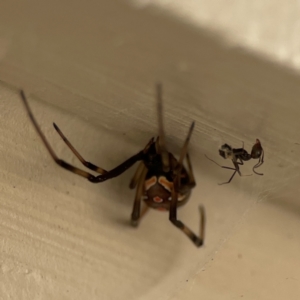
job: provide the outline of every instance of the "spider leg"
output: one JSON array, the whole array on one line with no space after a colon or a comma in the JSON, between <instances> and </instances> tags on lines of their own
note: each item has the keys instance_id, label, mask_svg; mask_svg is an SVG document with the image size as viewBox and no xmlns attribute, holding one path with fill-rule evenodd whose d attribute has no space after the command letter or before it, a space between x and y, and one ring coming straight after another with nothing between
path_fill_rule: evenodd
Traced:
<instances>
[{"instance_id":1,"label":"spider leg","mask_svg":"<svg viewBox=\"0 0 300 300\"><path fill-rule=\"evenodd\" d=\"M156 87L157 93L157 106L158 122L159 132L158 147L157 151L160 155L161 153L163 167L165 172L169 171L170 169L170 165L168 152L166 146L165 140L165 136L163 122L163 114L162 93L162 87L161 83L157 83Z\"/></svg>"},{"instance_id":2,"label":"spider leg","mask_svg":"<svg viewBox=\"0 0 300 300\"><path fill-rule=\"evenodd\" d=\"M189 185L190 189L196 186L196 184L195 180L192 166L189 154L188 152L186 155L187 164L188 168L187 172L188 170L189 180Z\"/></svg>"},{"instance_id":3,"label":"spider leg","mask_svg":"<svg viewBox=\"0 0 300 300\"><path fill-rule=\"evenodd\" d=\"M141 211L140 216L138 220L138 225L140 221L144 216L145 216L149 209L149 206L145 204Z\"/></svg>"},{"instance_id":4,"label":"spider leg","mask_svg":"<svg viewBox=\"0 0 300 300\"><path fill-rule=\"evenodd\" d=\"M95 176L68 163L61 159L59 159L45 137L33 115L31 110L28 104L24 91L20 89L20 95L25 107L29 117L32 122L34 127L52 158L57 164L63 168L85 178L94 183L102 182L114 177L118 176L131 167L134 163L138 161L143 160L145 152L153 142L154 139L152 138L143 150L134 155L121 164L115 168L111 170L106 173L96 176Z\"/></svg>"},{"instance_id":5,"label":"spider leg","mask_svg":"<svg viewBox=\"0 0 300 300\"><path fill-rule=\"evenodd\" d=\"M186 157L189 165L189 171L191 171L191 176L190 181L192 178L193 183L190 189L194 187L195 185L194 175L193 175L191 163L188 154L188 146L194 127L195 123L193 120L190 127L186 138L183 146L181 150L180 156L176 166L173 172L175 176L174 177L174 182L176 181L177 191L184 189L181 186L181 179L183 163L184 158Z\"/></svg>"},{"instance_id":6,"label":"spider leg","mask_svg":"<svg viewBox=\"0 0 300 300\"><path fill-rule=\"evenodd\" d=\"M134 189L136 186L138 182L139 178L140 178L145 165L143 164L145 163L141 162L140 163L133 177L130 182L129 187L130 189Z\"/></svg>"},{"instance_id":7,"label":"spider leg","mask_svg":"<svg viewBox=\"0 0 300 300\"><path fill-rule=\"evenodd\" d=\"M193 121L190 126L188 133L183 146L181 150L180 156L178 161L178 165L180 168L181 170L182 166L184 157L186 156L188 152L187 150L190 139L195 125L195 122Z\"/></svg>"},{"instance_id":8,"label":"spider leg","mask_svg":"<svg viewBox=\"0 0 300 300\"><path fill-rule=\"evenodd\" d=\"M98 173L102 174L107 173L107 171L95 165L90 162L86 161L74 147L65 136L59 128L54 122L53 125L55 129L66 144L75 155L80 161L83 165L92 170Z\"/></svg>"},{"instance_id":9,"label":"spider leg","mask_svg":"<svg viewBox=\"0 0 300 300\"><path fill-rule=\"evenodd\" d=\"M144 193L144 188L145 190L144 183L145 185L145 180L148 170L143 163L143 166L137 185L136 193L131 216L131 225L133 226L137 226L141 217L140 214L141 199Z\"/></svg>"},{"instance_id":10,"label":"spider leg","mask_svg":"<svg viewBox=\"0 0 300 300\"><path fill-rule=\"evenodd\" d=\"M186 156L187 164L187 168L186 172L182 173L181 173L179 182L180 186L177 187L177 192L181 194L181 195L185 195L185 199L183 200L181 200L180 205L181 206L188 201L191 193L191 191L196 185L196 184L191 163L189 154L187 152ZM183 185L181 180L184 178L188 179L188 182L186 182L186 179L184 184Z\"/></svg>"},{"instance_id":11,"label":"spider leg","mask_svg":"<svg viewBox=\"0 0 300 300\"><path fill-rule=\"evenodd\" d=\"M170 207L169 219L172 223L175 226L179 229L198 247L202 246L204 241L205 221L205 211L203 206L199 206L200 216L200 230L199 237L181 221L177 219L178 195L178 191L180 188L180 181L183 161L184 157L187 157L189 172L191 175L191 180L195 185L195 182L189 157L187 153L187 149L188 145L194 126L195 122L192 122L187 136L183 145L178 163L175 170L175 176L173 186L171 190L171 194L172 198L171 202Z\"/></svg>"},{"instance_id":12,"label":"spider leg","mask_svg":"<svg viewBox=\"0 0 300 300\"><path fill-rule=\"evenodd\" d=\"M172 223L175 226L179 229L194 243L196 247L198 247L202 246L204 242L205 224L205 211L203 206L199 206L200 218L200 223L199 236L198 236L189 228L181 221L177 219L177 210L178 194L175 190L175 186L173 186L172 191L172 197L170 209L169 219Z\"/></svg>"}]
</instances>

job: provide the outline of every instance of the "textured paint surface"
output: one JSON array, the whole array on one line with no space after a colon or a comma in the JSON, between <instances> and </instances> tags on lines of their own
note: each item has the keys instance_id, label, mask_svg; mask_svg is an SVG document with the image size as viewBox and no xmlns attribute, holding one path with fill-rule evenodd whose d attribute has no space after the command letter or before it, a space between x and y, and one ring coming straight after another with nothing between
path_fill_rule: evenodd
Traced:
<instances>
[{"instance_id":1,"label":"textured paint surface","mask_svg":"<svg viewBox=\"0 0 300 300\"><path fill-rule=\"evenodd\" d=\"M297 233L300 225L299 192L299 130L300 94L299 75L281 64L271 63L260 55L247 52L224 43L222 36L212 36L205 31L151 8L137 9L119 1L91 1L88 7L81 1L49 2L31 1L29 5L19 1L3 3L0 13L0 79L10 84L0 84L0 299L114 299L252 299L298 299L300 294L298 282L300 277L299 240ZM207 212L207 228L205 246L196 250L182 233L171 225L165 213L150 211L142 221L138 229L130 228L129 222L134 196L128 185L135 168L117 178L102 184L93 184L56 166L47 153L29 121L16 91L19 86L26 89L32 109L42 129L58 155L76 166L80 165L52 127L53 120L86 159L106 169L112 168L142 148L157 131L154 83L162 80L168 148L178 155L191 121L195 119L196 125L190 147L197 185L188 204L178 212L179 218L194 230L199 226L198 204L204 204ZM220 169L204 158L205 153L220 163L231 165L218 155L219 146L225 143L240 148L243 140L248 152L256 138L260 139L265 150L265 164L260 168L264 176L236 177L230 186L216 185L230 177L230 171ZM249 174L255 162L250 160L241 170L244 175ZM274 16L272 28L276 31L278 19ZM270 44L275 46L273 36L269 32ZM233 1L226 8L237 9ZM224 12L224 19L235 19ZM243 9L246 19L248 10ZM279 1L283 12L285 6ZM262 44L267 42L263 35Z\"/></svg>"},{"instance_id":2,"label":"textured paint surface","mask_svg":"<svg viewBox=\"0 0 300 300\"><path fill-rule=\"evenodd\" d=\"M175 15L183 21L193 25L219 34L232 45L243 47L256 52L268 59L296 68L300 68L300 42L299 38L300 22L300 2L293 0L262 0L225 0L221 1L217 0L191 0L187 1L177 0L130 0L139 8L146 8L152 6L156 6L166 11Z\"/></svg>"}]
</instances>

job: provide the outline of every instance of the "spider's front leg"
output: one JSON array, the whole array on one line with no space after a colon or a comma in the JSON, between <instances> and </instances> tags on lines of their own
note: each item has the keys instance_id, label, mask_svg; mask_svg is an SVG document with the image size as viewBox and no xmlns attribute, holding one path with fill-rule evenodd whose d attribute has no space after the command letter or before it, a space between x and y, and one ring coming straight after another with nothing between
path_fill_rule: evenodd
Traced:
<instances>
[{"instance_id":1,"label":"spider's front leg","mask_svg":"<svg viewBox=\"0 0 300 300\"><path fill-rule=\"evenodd\" d=\"M115 168L109 171L107 171L91 163L84 160L83 158L67 139L56 125L54 124L55 128L64 141L71 150L81 162L83 164L90 169L97 172L101 174L101 175L96 176L90 173L80 169L66 162L58 157L47 140L36 120L31 110L29 105L25 94L23 90L20 90L20 96L22 100L28 115L34 127L52 158L59 166L69 171L74 173L87 179L91 182L96 183L103 182L107 180L118 176L124 172L129 168L135 163L144 159L144 155L149 147L153 142L153 137L146 146L145 149L139 152L128 159Z\"/></svg>"}]
</instances>

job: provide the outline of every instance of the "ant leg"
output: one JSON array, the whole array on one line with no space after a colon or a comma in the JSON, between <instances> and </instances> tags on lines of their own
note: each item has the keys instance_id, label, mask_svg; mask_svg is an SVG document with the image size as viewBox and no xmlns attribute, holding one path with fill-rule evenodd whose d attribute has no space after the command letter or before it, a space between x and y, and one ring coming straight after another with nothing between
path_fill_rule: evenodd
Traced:
<instances>
[{"instance_id":1,"label":"ant leg","mask_svg":"<svg viewBox=\"0 0 300 300\"><path fill-rule=\"evenodd\" d=\"M130 189L134 189L135 188L140 177L142 173L144 167L144 163L142 162L141 161L133 177L130 182L129 187Z\"/></svg>"},{"instance_id":2,"label":"ant leg","mask_svg":"<svg viewBox=\"0 0 300 300\"><path fill-rule=\"evenodd\" d=\"M235 169L231 168L231 169L235 170L235 171L230 178L229 181L219 184L219 185L228 184L231 182L236 173L237 173L241 176L252 176L252 174L246 175L242 175L239 168L240 165L244 165L244 161L243 163L242 159L238 158L241 161L232 161L235 167ZM228 169L230 169L229 167Z\"/></svg>"},{"instance_id":3,"label":"ant leg","mask_svg":"<svg viewBox=\"0 0 300 300\"><path fill-rule=\"evenodd\" d=\"M239 165L243 165L243 162L240 158L240 162L236 161L234 161L232 160L233 165L234 163L235 168L224 167L222 168L230 169L234 170L234 172L230 178L227 182L220 183L219 185L228 184L231 182L237 172L241 177L241 171L240 173Z\"/></svg>"},{"instance_id":4,"label":"ant leg","mask_svg":"<svg viewBox=\"0 0 300 300\"><path fill-rule=\"evenodd\" d=\"M141 199L143 195L145 188L144 189L145 180L148 170L143 164L143 168L141 172L140 177L138 181L137 186L136 193L131 216L131 225L136 227L138 224L141 217L140 218L140 213Z\"/></svg>"},{"instance_id":5,"label":"ant leg","mask_svg":"<svg viewBox=\"0 0 300 300\"><path fill-rule=\"evenodd\" d=\"M229 181L221 183L218 183L218 185L230 184L229 183L231 182L237 171L236 169L230 178Z\"/></svg>"},{"instance_id":6,"label":"ant leg","mask_svg":"<svg viewBox=\"0 0 300 300\"><path fill-rule=\"evenodd\" d=\"M237 168L233 168L225 166L223 166L219 164L213 160L211 159L206 155L205 156L206 158L214 163L220 167L225 169L234 170L234 172L230 178L227 182L219 183L218 184L218 185L229 184L232 180L236 173L236 172L240 172L239 171L238 163L239 164L237 161ZM236 166L234 162L232 163ZM241 163L242 164L243 164L242 160Z\"/></svg>"},{"instance_id":7,"label":"ant leg","mask_svg":"<svg viewBox=\"0 0 300 300\"><path fill-rule=\"evenodd\" d=\"M243 159L237 158L241 161L240 162L237 160L232 160L232 162L234 165L236 171L241 177L242 175L240 171L239 165L244 165L243 161L241 160Z\"/></svg>"},{"instance_id":8,"label":"ant leg","mask_svg":"<svg viewBox=\"0 0 300 300\"><path fill-rule=\"evenodd\" d=\"M214 163L218 166L222 168L232 170L237 171L237 168L227 167L228 166L223 166L219 164L215 161L210 158L206 155L205 156L206 158ZM236 163L239 164L241 163ZM242 162L241 164L243 164ZM234 162L233 163L234 165Z\"/></svg>"},{"instance_id":9,"label":"ant leg","mask_svg":"<svg viewBox=\"0 0 300 300\"><path fill-rule=\"evenodd\" d=\"M225 169L234 170L234 172L230 178L227 182L219 183L217 184L219 185L228 184L230 183L237 172L241 176L250 176L253 174L247 175L242 175L239 168L239 165L244 165L244 162L239 158L237 158L241 161L232 161L235 167L235 168L224 166L221 165L216 162L208 157L209 156L205 155L206 158L214 163L220 167Z\"/></svg>"},{"instance_id":10,"label":"ant leg","mask_svg":"<svg viewBox=\"0 0 300 300\"><path fill-rule=\"evenodd\" d=\"M242 159L241 158L239 158L238 157L239 161L233 162L236 167L237 171L241 177L246 176L252 176L253 174L242 175L239 169L239 165L244 165L244 163Z\"/></svg>"},{"instance_id":11,"label":"ant leg","mask_svg":"<svg viewBox=\"0 0 300 300\"><path fill-rule=\"evenodd\" d=\"M173 187L172 192L172 197L170 209L169 219L173 224L175 226L179 229L194 243L196 247L198 247L202 246L204 242L205 222L205 211L203 206L199 206L200 218L200 228L199 237L184 224L184 223L177 219L177 209L178 195L176 191L175 192L175 187Z\"/></svg>"},{"instance_id":12,"label":"ant leg","mask_svg":"<svg viewBox=\"0 0 300 300\"><path fill-rule=\"evenodd\" d=\"M233 170L237 170L235 168L227 167L228 166L223 166L219 164L215 161L210 158L205 154L205 157L209 160L214 163L218 166L222 168Z\"/></svg>"},{"instance_id":13,"label":"ant leg","mask_svg":"<svg viewBox=\"0 0 300 300\"><path fill-rule=\"evenodd\" d=\"M145 152L146 152L152 143L153 143L154 139L152 138L143 150L134 155L121 164L115 168L105 173L98 176L95 176L68 163L61 159L59 159L45 137L33 115L31 110L28 104L27 99L23 90L20 90L20 95L28 115L34 127L41 139L52 158L58 165L67 170L85 178L94 183L99 183L118 176L131 167L134 163L138 161L143 160Z\"/></svg>"}]
</instances>

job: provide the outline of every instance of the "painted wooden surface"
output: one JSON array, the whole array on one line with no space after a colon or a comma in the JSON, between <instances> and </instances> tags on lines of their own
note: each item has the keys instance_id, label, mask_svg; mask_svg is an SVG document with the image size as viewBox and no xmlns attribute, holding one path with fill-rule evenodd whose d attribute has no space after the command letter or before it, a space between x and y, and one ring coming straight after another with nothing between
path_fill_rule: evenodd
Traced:
<instances>
[{"instance_id":1,"label":"painted wooden surface","mask_svg":"<svg viewBox=\"0 0 300 300\"><path fill-rule=\"evenodd\" d=\"M283 65L225 43L222 36L183 22L153 7L138 9L120 1L91 2L88 8L82 1L48 2L33 1L29 4L6 3L0 13L0 80L0 120L0 299L240 299L298 299L300 270L298 229L300 224L299 213L299 128L300 94L299 75ZM135 167L118 178L96 186L56 166L47 153L29 121L17 93L19 86L27 91L32 109L42 129L59 156L76 165L80 164L59 138L52 126L53 120L86 159L106 169L112 168L144 147L157 130L154 83L161 80L164 87L165 122L169 148L177 155L191 120L197 121L190 148L197 182L190 201L178 214L194 231L198 226L198 204L204 204L207 212L207 228L205 246L197 250L169 221L167 214L151 210L137 229L130 228L129 223L134 193L127 188ZM239 148L244 140L246 150L250 150L256 138L260 139L265 150L265 164L260 168L265 176L236 177L229 186L217 186L231 176L229 171L220 169L204 158L204 153L221 163L231 165L217 154L219 146L225 142ZM243 174L250 174L254 162L249 161L242 169Z\"/></svg>"}]
</instances>

